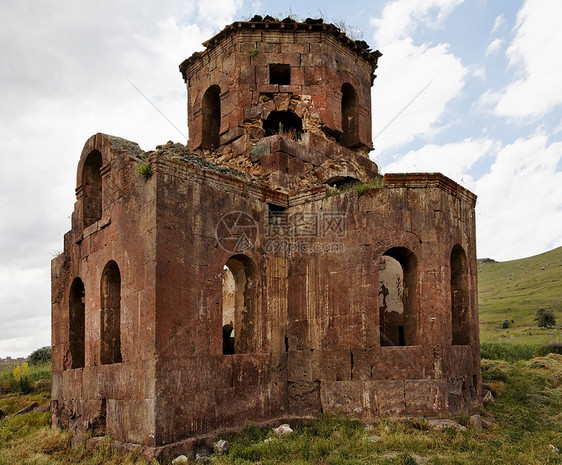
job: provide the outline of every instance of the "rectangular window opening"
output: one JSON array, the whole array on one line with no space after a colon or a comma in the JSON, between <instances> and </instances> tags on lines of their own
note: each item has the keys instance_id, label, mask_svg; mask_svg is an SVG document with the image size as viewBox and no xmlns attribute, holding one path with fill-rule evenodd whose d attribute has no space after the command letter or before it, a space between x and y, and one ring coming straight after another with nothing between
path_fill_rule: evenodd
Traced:
<instances>
[{"instance_id":1,"label":"rectangular window opening","mask_svg":"<svg viewBox=\"0 0 562 465\"><path fill-rule=\"evenodd\" d=\"M405 346L405 328L403 325L399 325L401 326L398 326L399 334L399 346Z\"/></svg>"},{"instance_id":2,"label":"rectangular window opening","mask_svg":"<svg viewBox=\"0 0 562 465\"><path fill-rule=\"evenodd\" d=\"M281 206L270 203L268 203L268 224L282 224L283 220L286 216L286 208Z\"/></svg>"},{"instance_id":3,"label":"rectangular window opening","mask_svg":"<svg viewBox=\"0 0 562 465\"><path fill-rule=\"evenodd\" d=\"M270 84L285 85L290 85L290 64L270 64Z\"/></svg>"}]
</instances>

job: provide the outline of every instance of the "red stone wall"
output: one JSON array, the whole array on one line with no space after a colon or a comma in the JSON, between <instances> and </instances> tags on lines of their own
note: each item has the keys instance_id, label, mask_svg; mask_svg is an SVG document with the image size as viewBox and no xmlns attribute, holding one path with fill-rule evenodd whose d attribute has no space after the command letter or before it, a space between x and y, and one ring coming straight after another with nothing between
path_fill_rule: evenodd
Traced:
<instances>
[{"instance_id":1,"label":"red stone wall","mask_svg":"<svg viewBox=\"0 0 562 465\"><path fill-rule=\"evenodd\" d=\"M305 211L346 212L346 237L337 239L343 244L343 253L301 254L290 261L288 381L291 412L296 414L315 405L315 411L341 411L368 419L387 414L435 414L448 410L469 409L480 404L480 365L478 335L474 207L473 198L461 188L440 175L388 175L386 188L370 191L359 198L356 193L341 194L300 207ZM381 347L379 334L378 287L378 260L385 251L396 246L406 247L415 254L418 261L418 305L416 346ZM450 254L454 244L460 244L467 253L470 278L470 345L451 346ZM382 399L378 391L385 393Z\"/></svg>"},{"instance_id":2,"label":"red stone wall","mask_svg":"<svg viewBox=\"0 0 562 465\"><path fill-rule=\"evenodd\" d=\"M291 109L303 120L303 130L333 136L342 133L341 108L341 88L344 83L350 83L357 91L358 138L363 147L362 154L371 147L371 80L372 66L330 35L323 32L250 30L244 29L234 33L214 47L203 52L184 72L188 90L188 122L191 148L200 148L203 129L202 108L203 95L211 85L218 85L221 90L221 145L225 145L245 134L257 140L264 135L260 130L263 121L271 111ZM269 84L269 64L290 64L290 85Z\"/></svg>"},{"instance_id":3,"label":"red stone wall","mask_svg":"<svg viewBox=\"0 0 562 465\"><path fill-rule=\"evenodd\" d=\"M155 183L151 180L145 182L137 173L136 164L130 157L143 153L135 144L98 133L86 142L78 168L78 198L72 219L73 229L65 235L64 251L52 262L52 333L53 361L52 378L53 424L67 425L81 438L88 428L105 417L107 430L117 440L154 445L154 398L155 368L153 359L155 335ZM121 277L121 320L120 324L122 363L102 365L100 358L101 284L102 270L111 259L119 266ZM81 171L84 160L92 150L100 150L103 160L103 211L101 220L84 229L82 223ZM82 279L85 289L85 368L72 369L69 365L69 295L71 283L77 277Z\"/></svg>"},{"instance_id":4,"label":"red stone wall","mask_svg":"<svg viewBox=\"0 0 562 465\"><path fill-rule=\"evenodd\" d=\"M474 210L475 196L439 174L385 175L383 187L370 189L360 195L355 191L327 193L323 188L288 196L264 187L241 174L239 178L197 157L150 155L153 177L144 181L136 171L138 157L146 157L132 145L99 134L87 142L82 159L95 147L103 154L103 218L84 230L81 226L81 201L79 196L73 218L73 229L65 237L65 252L53 262L53 424L67 424L81 437L88 429L96 431L105 416L106 429L116 440L156 446L243 424L340 411L366 420L389 415L422 415L469 409L480 405L481 389L479 359ZM243 319L250 328L237 328L236 335L249 334L252 339L241 353L223 355L222 324L223 275L225 264L238 253L221 242L218 226L232 212L247 215L255 229L249 249L242 252L253 271L252 305ZM416 255L416 268L407 285L416 309L413 315L413 345L381 347L379 319L379 258L387 251L400 246ZM122 279L121 322L122 363L100 365L100 283L102 270L110 259L118 263ZM469 309L469 345L452 346L451 295L451 250L459 244L467 254ZM69 288L74 277L82 278L86 292L85 368L67 369ZM272 224L277 225L269 204L277 205L273 212L284 211L308 236L270 236ZM343 221L341 228L314 229L314 222L333 213ZM306 145L284 144L290 157L306 157ZM287 239L290 247L272 248L272 240ZM309 250L316 245L334 244L335 250ZM293 248L297 240L308 243L309 249ZM240 237L240 229L233 228L232 235Z\"/></svg>"},{"instance_id":5,"label":"red stone wall","mask_svg":"<svg viewBox=\"0 0 562 465\"><path fill-rule=\"evenodd\" d=\"M254 422L310 417L323 412L342 412L365 420L392 415L433 415L481 406L481 387L478 328L474 195L441 174L388 174L383 178L367 155L371 146L370 89L379 54L345 37L336 27L319 22L270 24L257 21L231 25L206 44L208 48L180 65L188 87L189 147L170 143L144 154L135 143L98 133L87 141L78 166L77 195L71 231L65 235L64 252L52 262L53 424L69 426L79 440L89 431L95 436L109 432L116 441L146 445L154 455L165 454L160 446ZM120 279L120 335L122 363L100 363L102 302L119 299L102 299L101 275L109 260L118 264ZM388 319L395 345L381 346L379 261L385 253L401 263L404 313L400 318ZM80 277L85 287L85 316L84 367L72 368L70 334L69 308L71 282ZM357 90L358 143L349 149L340 144L342 84L349 83ZM212 84L220 86L220 147L212 152L216 134L203 140L203 96ZM227 265L236 276L233 355L227 350L223 333L223 277ZM303 122L301 138L279 134L264 138L263 122L272 111L293 111ZM291 85L269 84L269 64L290 64ZM454 323L463 345L453 345L453 311L464 316ZM153 174L145 179L137 172L138 164L149 162ZM467 259L455 260L452 283L452 248ZM74 292L73 313L81 309Z\"/></svg>"}]
</instances>

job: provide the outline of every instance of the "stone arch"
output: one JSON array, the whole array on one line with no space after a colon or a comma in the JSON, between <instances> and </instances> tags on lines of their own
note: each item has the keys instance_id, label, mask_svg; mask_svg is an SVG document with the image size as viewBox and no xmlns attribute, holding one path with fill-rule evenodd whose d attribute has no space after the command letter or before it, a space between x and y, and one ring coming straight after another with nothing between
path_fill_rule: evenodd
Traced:
<instances>
[{"instance_id":1,"label":"stone arch","mask_svg":"<svg viewBox=\"0 0 562 465\"><path fill-rule=\"evenodd\" d=\"M85 367L85 288L81 279L77 277L73 281L70 288L69 297L69 321L68 332L70 357L69 366L72 369Z\"/></svg>"},{"instance_id":2,"label":"stone arch","mask_svg":"<svg viewBox=\"0 0 562 465\"><path fill-rule=\"evenodd\" d=\"M232 354L253 353L258 349L257 336L259 297L259 282L257 268L253 261L245 255L235 255L226 262L222 279L223 290L222 309L222 322L223 354L228 355Z\"/></svg>"},{"instance_id":3,"label":"stone arch","mask_svg":"<svg viewBox=\"0 0 562 465\"><path fill-rule=\"evenodd\" d=\"M121 344L121 277L118 265L115 261L111 260L106 265L102 274L100 290L101 298L101 316L100 359L102 364L120 363L122 361Z\"/></svg>"},{"instance_id":4,"label":"stone arch","mask_svg":"<svg viewBox=\"0 0 562 465\"><path fill-rule=\"evenodd\" d=\"M221 104L220 95L221 91L219 85L213 85L208 88L203 97L202 106L202 137L201 146L203 149L214 150L218 149L220 145L221 108Z\"/></svg>"},{"instance_id":5,"label":"stone arch","mask_svg":"<svg viewBox=\"0 0 562 465\"><path fill-rule=\"evenodd\" d=\"M82 194L83 216L83 227L85 228L100 220L102 216L102 178L101 174L102 162L102 154L97 150L93 150L86 158L83 166L82 175Z\"/></svg>"},{"instance_id":6,"label":"stone arch","mask_svg":"<svg viewBox=\"0 0 562 465\"><path fill-rule=\"evenodd\" d=\"M263 127L266 136L269 136L279 134L290 137L296 140L300 140L303 130L302 119L296 114L289 110L284 111L272 111L264 121L263 123Z\"/></svg>"},{"instance_id":7,"label":"stone arch","mask_svg":"<svg viewBox=\"0 0 562 465\"><path fill-rule=\"evenodd\" d=\"M452 345L468 345L470 342L470 327L469 318L470 314L469 293L469 281L468 264L466 254L462 246L457 243L452 249L450 258L451 274L450 278L451 300L452 338Z\"/></svg>"},{"instance_id":8,"label":"stone arch","mask_svg":"<svg viewBox=\"0 0 562 465\"><path fill-rule=\"evenodd\" d=\"M357 95L356 89L350 83L343 83L341 90L342 94L341 107L342 131L340 138L340 143L346 147L354 147L358 145L359 141L359 129Z\"/></svg>"},{"instance_id":9,"label":"stone arch","mask_svg":"<svg viewBox=\"0 0 562 465\"><path fill-rule=\"evenodd\" d=\"M417 259L414 253L404 247L395 247L386 251L379 260L379 308L380 342L381 346L409 346L418 344L418 326L419 304L417 280L418 281Z\"/></svg>"}]
</instances>

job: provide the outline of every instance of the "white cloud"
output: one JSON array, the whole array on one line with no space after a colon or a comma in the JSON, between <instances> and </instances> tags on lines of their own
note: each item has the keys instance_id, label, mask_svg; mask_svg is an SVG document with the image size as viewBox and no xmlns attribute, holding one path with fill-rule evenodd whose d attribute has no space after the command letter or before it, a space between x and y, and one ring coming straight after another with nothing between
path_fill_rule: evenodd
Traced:
<instances>
[{"instance_id":1,"label":"white cloud","mask_svg":"<svg viewBox=\"0 0 562 465\"><path fill-rule=\"evenodd\" d=\"M478 195L477 210L477 234L478 256L506 260L528 256L562 245L562 172L556 169L562 161L562 142L549 143L546 134L538 134L531 137L518 139L511 144L502 147L499 142L488 139L466 139L460 142L441 145L427 145L418 150L412 151L380 169L384 172L440 172L465 186ZM470 172L476 162L493 155L495 160L488 172L477 180L472 179Z\"/></svg>"},{"instance_id":2,"label":"white cloud","mask_svg":"<svg viewBox=\"0 0 562 465\"><path fill-rule=\"evenodd\" d=\"M486 53L485 51L486 56L493 54L499 51L504 42L504 40L499 38L492 41L491 41L487 48Z\"/></svg>"},{"instance_id":3,"label":"white cloud","mask_svg":"<svg viewBox=\"0 0 562 465\"><path fill-rule=\"evenodd\" d=\"M558 59L562 45L562 34L560 34L560 19L562 15L562 2L554 2L547 0L527 0L517 15L516 34L506 53L510 64L517 72L516 80L505 89L496 107L496 112L500 115L512 117L520 117L542 115L547 113L558 105L562 104L562 93L559 88L562 81L562 61Z\"/></svg>"},{"instance_id":4,"label":"white cloud","mask_svg":"<svg viewBox=\"0 0 562 465\"><path fill-rule=\"evenodd\" d=\"M0 328L0 357L11 356L27 356L33 349L50 344L50 273L49 268L43 267L20 269L14 267L0 269L0 281L2 288L0 295L0 307L2 311L2 324Z\"/></svg>"},{"instance_id":5,"label":"white cloud","mask_svg":"<svg viewBox=\"0 0 562 465\"><path fill-rule=\"evenodd\" d=\"M370 22L377 30L375 38L378 47L383 47L397 39L402 39L412 34L419 25L422 24L427 27L434 28L439 27L443 21L453 9L465 0L396 0L387 4L383 9L381 18L371 18Z\"/></svg>"},{"instance_id":6,"label":"white cloud","mask_svg":"<svg viewBox=\"0 0 562 465\"><path fill-rule=\"evenodd\" d=\"M410 38L394 41L385 48L379 62L378 75L373 87L373 128L374 144L378 153L411 142L417 135L429 138L440 131L439 123L448 103L461 92L468 71L454 54L450 53L447 44L441 44L431 47L426 44L415 46ZM413 98L430 82L429 86L412 102ZM384 129L395 117L397 118L385 129ZM396 117L403 109L405 111Z\"/></svg>"},{"instance_id":7,"label":"white cloud","mask_svg":"<svg viewBox=\"0 0 562 465\"><path fill-rule=\"evenodd\" d=\"M408 143L418 136L429 138L441 130L439 123L447 105L462 89L468 71L454 54L450 52L448 44L433 45L426 43L417 46L409 35L421 24L427 27L438 27L446 17L463 0L397 0L385 5L380 18L371 18L370 22L376 29L374 34L375 42L383 54L379 62L378 75L373 87L373 128L374 144L379 154L385 150Z\"/></svg>"},{"instance_id":8,"label":"white cloud","mask_svg":"<svg viewBox=\"0 0 562 465\"><path fill-rule=\"evenodd\" d=\"M472 189L474 184L468 173L475 162L488 155L497 147L497 143L489 139L466 139L459 142L440 145L429 144L417 150L408 152L395 161L385 166L381 170L385 172L439 172Z\"/></svg>"},{"instance_id":9,"label":"white cloud","mask_svg":"<svg viewBox=\"0 0 562 465\"><path fill-rule=\"evenodd\" d=\"M470 75L477 78L484 80L486 77L486 70L483 66L477 65L471 65L469 69Z\"/></svg>"},{"instance_id":10,"label":"white cloud","mask_svg":"<svg viewBox=\"0 0 562 465\"><path fill-rule=\"evenodd\" d=\"M221 29L226 25L233 22L234 15L238 9L242 7L243 1L241 0L214 0L210 1L204 0L200 0L199 5L199 15L202 20L210 23Z\"/></svg>"},{"instance_id":11,"label":"white cloud","mask_svg":"<svg viewBox=\"0 0 562 465\"><path fill-rule=\"evenodd\" d=\"M492 257L496 259L503 260L534 255L562 244L562 172L555 170L562 159L562 142L548 144L548 137L542 133L525 139L519 139L500 150L490 171L477 181L474 188L479 197L477 206L478 250L478 257Z\"/></svg>"},{"instance_id":12,"label":"white cloud","mask_svg":"<svg viewBox=\"0 0 562 465\"><path fill-rule=\"evenodd\" d=\"M211 33L231 20L242 0L224 0L209 2L201 0L139 1L123 1L73 2L69 0L51 0L35 3L15 0L2 2L0 9L0 86L4 90L0 105L0 151L2 159L0 174L0 284L0 306L4 323L11 319L14 323L0 325L0 355L27 355L34 349L47 343L50 329L50 268L51 252L62 247L63 234L70 228L70 215L73 209L76 168L83 145L92 134L103 132L135 141L146 150L169 140L186 141L126 80L133 82L182 132L187 134L186 89L177 65L194 52L203 49L202 42L210 37Z\"/></svg>"},{"instance_id":13,"label":"white cloud","mask_svg":"<svg viewBox=\"0 0 562 465\"><path fill-rule=\"evenodd\" d=\"M504 15L502 13L495 18L494 24L492 29L491 34L493 34L499 30L501 26L502 26L505 24L506 20Z\"/></svg>"}]
</instances>

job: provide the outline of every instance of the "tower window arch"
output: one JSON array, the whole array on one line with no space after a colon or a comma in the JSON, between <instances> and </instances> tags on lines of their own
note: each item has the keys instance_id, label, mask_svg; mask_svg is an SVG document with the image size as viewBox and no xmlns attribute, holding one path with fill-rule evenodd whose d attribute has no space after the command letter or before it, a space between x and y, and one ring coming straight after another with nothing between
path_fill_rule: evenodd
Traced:
<instances>
[{"instance_id":1,"label":"tower window arch","mask_svg":"<svg viewBox=\"0 0 562 465\"><path fill-rule=\"evenodd\" d=\"M275 135L278 134L287 136L297 140L301 138L302 130L302 121L300 117L291 111L272 111L264 122L263 127L267 136Z\"/></svg>"},{"instance_id":2,"label":"tower window arch","mask_svg":"<svg viewBox=\"0 0 562 465\"><path fill-rule=\"evenodd\" d=\"M100 359L102 364L120 363L122 361L121 348L121 277L119 268L115 261L109 261L106 265L102 274L100 290L101 296L101 348Z\"/></svg>"},{"instance_id":3,"label":"tower window arch","mask_svg":"<svg viewBox=\"0 0 562 465\"><path fill-rule=\"evenodd\" d=\"M403 346L416 345L418 341L418 316L419 312L417 282L417 260L413 252L403 247L397 247L387 250L379 260L379 296L380 342L381 346Z\"/></svg>"},{"instance_id":4,"label":"tower window arch","mask_svg":"<svg viewBox=\"0 0 562 465\"><path fill-rule=\"evenodd\" d=\"M451 297L452 340L452 345L466 345L470 343L469 304L469 277L466 253L462 247L458 244L453 247L451 254L451 275L450 279Z\"/></svg>"},{"instance_id":5,"label":"tower window arch","mask_svg":"<svg viewBox=\"0 0 562 465\"><path fill-rule=\"evenodd\" d=\"M358 110L357 103L357 91L350 83L343 83L341 90L342 94L341 107L342 129L342 133L340 139L341 144L347 147L355 147L359 142Z\"/></svg>"},{"instance_id":6,"label":"tower window arch","mask_svg":"<svg viewBox=\"0 0 562 465\"><path fill-rule=\"evenodd\" d=\"M259 287L257 269L253 261L244 255L235 255L228 260L223 271L222 284L223 291L222 306L222 353L226 355L255 352L258 348L257 339L257 332L259 297Z\"/></svg>"},{"instance_id":7,"label":"tower window arch","mask_svg":"<svg viewBox=\"0 0 562 465\"><path fill-rule=\"evenodd\" d=\"M101 219L102 215L102 179L101 175L102 157L100 151L94 150L86 157L83 168L82 179L83 205L83 228L87 227Z\"/></svg>"},{"instance_id":8,"label":"tower window arch","mask_svg":"<svg viewBox=\"0 0 562 465\"><path fill-rule=\"evenodd\" d=\"M213 84L205 93L203 97L202 108L202 140L201 145L203 149L214 150L220 147L221 107L220 94L221 92L219 86Z\"/></svg>"},{"instance_id":9,"label":"tower window arch","mask_svg":"<svg viewBox=\"0 0 562 465\"><path fill-rule=\"evenodd\" d=\"M69 296L69 344L70 360L69 367L72 369L85 367L85 290L83 282L80 278L75 278L71 284Z\"/></svg>"}]
</instances>

